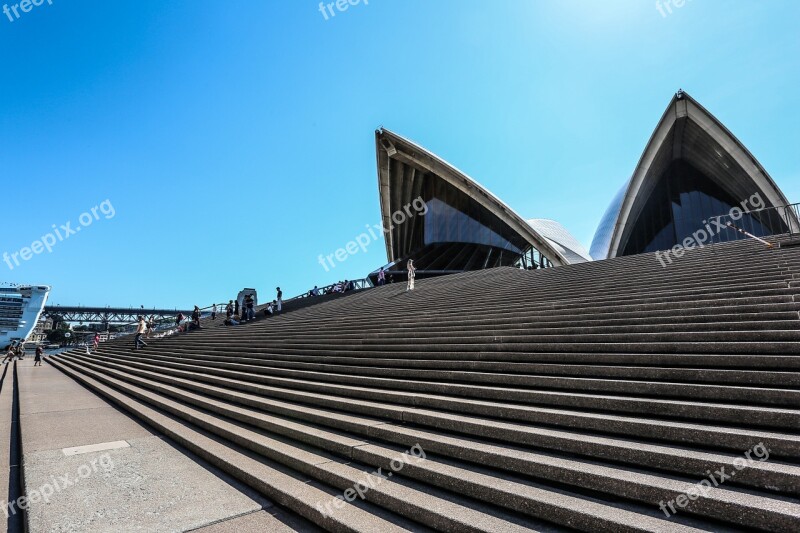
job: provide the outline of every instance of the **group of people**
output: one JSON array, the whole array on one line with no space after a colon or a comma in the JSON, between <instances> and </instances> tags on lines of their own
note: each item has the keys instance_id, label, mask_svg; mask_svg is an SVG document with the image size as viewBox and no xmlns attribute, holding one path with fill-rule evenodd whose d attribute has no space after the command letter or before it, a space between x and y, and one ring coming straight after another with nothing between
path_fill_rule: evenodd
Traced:
<instances>
[{"instance_id":1,"label":"group of people","mask_svg":"<svg viewBox=\"0 0 800 533\"><path fill-rule=\"evenodd\" d=\"M416 268L413 262L413 259L409 259L407 263L407 291L414 290L415 284ZM381 267L377 275L377 282L378 286L384 286L387 281L385 268ZM394 280L390 274L389 281L391 284Z\"/></svg>"},{"instance_id":2,"label":"group of people","mask_svg":"<svg viewBox=\"0 0 800 533\"><path fill-rule=\"evenodd\" d=\"M17 341L12 341L12 343L7 346L5 350L6 354L4 360L3 358L3 363L9 362L14 360L15 358L24 359L26 354L23 342Z\"/></svg>"},{"instance_id":3,"label":"group of people","mask_svg":"<svg viewBox=\"0 0 800 533\"><path fill-rule=\"evenodd\" d=\"M336 283L325 289L320 289L315 285L307 294L308 297L314 297L329 294L343 293L355 289L354 285L352 281L344 280ZM413 262L413 259L409 259L407 263L407 271L408 275L407 292L415 289L416 267ZM387 273L384 267L381 267L377 274L377 286L383 286L387 283L394 283L393 275L389 274L387 280Z\"/></svg>"},{"instance_id":4,"label":"group of people","mask_svg":"<svg viewBox=\"0 0 800 533\"><path fill-rule=\"evenodd\" d=\"M23 360L26 354L24 342L18 341L14 341L6 347L5 351L6 353L3 362L4 365L17 359ZM42 358L44 354L44 348L40 344L36 346L34 361L34 366L41 366Z\"/></svg>"},{"instance_id":5,"label":"group of people","mask_svg":"<svg viewBox=\"0 0 800 533\"><path fill-rule=\"evenodd\" d=\"M253 321L256 317L256 303L255 298L250 294L246 294L240 307L239 300L230 300L226 307L226 318L224 322L225 326L237 326L244 322ZM263 309L264 317L269 317L282 312L283 296L282 289L276 286L276 298L267 304Z\"/></svg>"},{"instance_id":6,"label":"group of people","mask_svg":"<svg viewBox=\"0 0 800 533\"><path fill-rule=\"evenodd\" d=\"M315 285L307 294L307 296L312 297L323 295L340 293L344 293L355 289L353 282L348 280L340 281L328 287L329 288L320 289Z\"/></svg>"}]
</instances>

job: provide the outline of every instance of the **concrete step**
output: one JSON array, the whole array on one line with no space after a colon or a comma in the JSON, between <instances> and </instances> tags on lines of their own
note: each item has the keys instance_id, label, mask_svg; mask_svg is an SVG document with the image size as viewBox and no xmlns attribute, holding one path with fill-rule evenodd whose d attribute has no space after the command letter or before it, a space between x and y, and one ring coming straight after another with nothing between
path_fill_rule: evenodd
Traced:
<instances>
[{"instance_id":1,"label":"concrete step","mask_svg":"<svg viewBox=\"0 0 800 533\"><path fill-rule=\"evenodd\" d=\"M667 382L702 383L779 387L800 387L800 375L795 372L760 370L740 370L697 368L682 368L592 365L582 365L477 361L396 360L364 358L294 357L280 357L272 355L236 357L240 350L233 350L224 354L217 350L211 355L198 354L196 350L181 351L160 349L156 352L150 351L145 355L116 351L103 350L96 351L95 355L111 356L116 360L124 359L139 360L147 359L163 364L177 363L246 372L265 373L260 367L270 367L332 373L345 372L356 375L441 380L447 379L454 370L459 376L466 375L462 381L491 382L494 376L504 372L514 376L535 374L549 376L611 378Z\"/></svg>"},{"instance_id":2,"label":"concrete step","mask_svg":"<svg viewBox=\"0 0 800 533\"><path fill-rule=\"evenodd\" d=\"M538 516L546 512L545 505L554 503L554 496L563 501L563 494L555 495L547 494L544 488L510 476L499 478L484 469L470 467L459 461L451 461L428 455L424 460L407 462L391 482L397 482L399 476L408 477L449 490L457 490L463 494ZM357 476L347 476L347 467L334 461L323 462L321 457L290 440L271 438L271 434L257 433L239 425L232 426L223 419L200 414L201 412L119 382L114 382L117 387L137 392L137 396L147 396L149 400L163 408L170 406L195 423L202 415L204 428L226 438L233 439L259 453L302 469L321 470L317 475L324 479L345 477L345 486L351 485ZM316 430L314 436L316 447L323 446L323 440L332 448L338 448L341 454L374 467L388 468L402 448L391 448L358 440L345 441L337 434ZM606 527L610 524L603 521L614 517L614 509L602 509L594 503L573 498L572 504ZM475 516L460 516L459 531L500 531L497 524L486 524L487 529L478 526L487 519L475 523ZM759 507L754 510L761 519L769 519L771 524L783 521L792 524L792 516L787 512L766 513L763 509L765 502L757 500ZM723 494L719 490L715 496L722 508L734 499L738 505L758 496L750 494L746 497L737 493ZM574 507L566 509L561 502L547 518L557 523L574 525L574 521L566 516ZM248 423L260 423L262 429L275 430L269 422L276 418L251 412ZM655 522L654 527L663 528L666 524L654 516L650 522L643 516L637 516L637 530L652 530L646 523ZM643 485L637 489L629 486L636 483L628 478L619 487L628 486L627 495L642 494ZM235 411L219 401L214 406L229 416L235 415ZM686 482L674 482L675 497L685 489ZM371 493L387 488L388 482L366 493L368 501ZM414 501L411 493L404 496L406 506ZM441 517L425 516L425 523L431 523ZM670 527L675 531L685 530L673 522ZM670 493L657 489L655 485L651 488L661 495ZM94 376L101 380L113 382L111 378ZM713 507L712 503L705 502L704 509ZM608 483L608 477L598 478ZM431 494L424 498L430 502ZM299 431L296 423L292 429ZM615 513L624 514L620 508ZM502 530L510 526L504 524Z\"/></svg>"},{"instance_id":3,"label":"concrete step","mask_svg":"<svg viewBox=\"0 0 800 533\"><path fill-rule=\"evenodd\" d=\"M509 450L478 441L472 438L454 437L442 433L381 424L373 417L363 420L348 414L348 427L342 428L360 437L379 438L401 446L413 440L408 446L424 442L430 451L456 458L464 458L470 455L469 451L488 446L493 453L476 459L475 463L518 472L533 472L530 464L521 469L520 463L507 457L508 453L516 457L528 453L521 450ZM705 471L731 465L737 456L715 454L687 449L607 438L594 437L595 452L591 457L623 462L658 470L665 470L702 477ZM176 387L134 377L122 372L84 361L76 363L83 367L163 394L247 423L255 423L250 418L237 418L239 411L229 411L230 403L212 400L207 396L189 392ZM799 493L800 466L759 463L739 476L735 482L748 486L795 494ZM572 447L572 453L585 455L585 435L579 436L571 432L543 431L553 441L548 449L563 452ZM275 402L268 402L257 397L228 390L229 398L239 404L257 408L262 412L275 413ZM318 435L314 429L312 436L299 439L313 445ZM297 439L299 434L283 432L275 427L263 427ZM324 424L325 417L318 414L311 427L316 428L318 420ZM328 412L327 416L336 418L335 414ZM298 415L296 410L291 416Z\"/></svg>"},{"instance_id":4,"label":"concrete step","mask_svg":"<svg viewBox=\"0 0 800 533\"><path fill-rule=\"evenodd\" d=\"M406 482L402 471L414 464L421 464L427 461L406 454L402 468L388 470L395 476L384 478L371 472L371 467L377 468L383 465L366 463L361 466L355 456L340 462L335 457L316 448L309 447L264 431L256 431L246 426L234 423L208 412L196 409L101 374L91 374L93 379L166 412L218 437L286 467L301 475L308 476L325 485L344 491L361 483L370 489L363 491L365 501L401 515L410 515L437 530L444 531L488 532L501 531L518 532L542 530L542 522L536 520L530 521L515 514L510 514L477 502L464 500L454 495L434 490L428 485L424 492L419 484ZM324 515L327 509L334 508L329 495L328 501L307 503L306 507L313 504L318 512ZM402 451L383 450L387 468L392 460L401 460ZM365 443L351 440L348 444L353 449ZM59 365L69 366L68 362L57 359L55 363ZM85 371L85 368L72 366L71 370ZM608 509L608 514L612 515L614 509ZM639 527L630 531L644 531Z\"/></svg>"},{"instance_id":5,"label":"concrete step","mask_svg":"<svg viewBox=\"0 0 800 533\"><path fill-rule=\"evenodd\" d=\"M527 365L563 363L567 365L582 364L591 366L610 365L628 365L642 368L662 366L673 368L686 368L743 370L748 371L757 369L793 372L800 368L800 356L787 355L646 353L580 353L547 352L533 353L507 352L446 352L428 353L372 351L364 353L352 353L340 350L316 350L317 355L295 353L282 354L277 346L265 348L258 344L251 343L234 348L228 342L225 346L203 349L202 345L193 347L176 344L161 344L156 348L149 350L148 354L173 354L179 357L211 357L202 352L212 353L233 362L252 362L252 358L288 361L324 362L360 365L412 365L416 368L437 367L441 365L455 365L459 368L469 368L473 365L500 365L501 370L516 365L523 369ZM97 353L112 354L128 353L138 356L144 352L133 352L128 345L109 345L100 349Z\"/></svg>"},{"instance_id":6,"label":"concrete step","mask_svg":"<svg viewBox=\"0 0 800 533\"><path fill-rule=\"evenodd\" d=\"M445 370L437 375L429 371L426 377L433 381L412 380L400 370L393 370L394 378L366 376L350 371L346 373L336 373L252 365L235 370L231 370L189 363L167 362L160 360L153 362L163 367L199 372L247 381L260 382L259 376L276 376L321 382L444 394L516 401L531 401L531 394L522 388L561 390L615 394L625 393L639 397L678 398L703 399L724 402L781 406L795 409L800 408L800 390L777 388L660 382L633 380L623 380L487 373L480 374ZM113 362L116 357L94 356ZM497 385L490 388L486 384Z\"/></svg>"},{"instance_id":7,"label":"concrete step","mask_svg":"<svg viewBox=\"0 0 800 533\"><path fill-rule=\"evenodd\" d=\"M134 397L124 394L84 373L62 363L56 355L47 361L66 374L138 418L215 466L285 507L329 531L356 532L393 531L427 531L424 526L414 524L403 518L383 512L362 502L345 502L328 510L326 506L337 494L335 490L310 483L307 477L300 476L296 473L226 441L221 441L212 434L195 427L150 406Z\"/></svg>"},{"instance_id":8,"label":"concrete step","mask_svg":"<svg viewBox=\"0 0 800 533\"><path fill-rule=\"evenodd\" d=\"M423 405L407 402L407 406L398 405L405 396L388 396L389 402L378 399L354 399L352 394L321 394L288 388L257 386L221 379L215 384L193 378L192 374L172 375L163 372L142 370L125 364L103 363L106 367L134 376L220 397L234 402L238 397L229 395L227 391L234 390L276 400L287 401L371 416L378 416L395 421L415 421L424 425L429 424L450 430L454 428L447 420L459 415L496 418L603 433L644 438L681 444L696 444L707 447L719 447L730 450L746 449L761 441L768 443L773 455L791 457L800 447L800 436L767 431L753 427L753 417L736 420L739 427L708 424L697 424L660 418L579 411L562 408L549 408L483 401L460 401L450 398L439 398L439 402L427 402ZM83 364L91 364L92 360L80 355L68 354ZM748 426L741 427L742 420L747 420Z\"/></svg>"}]
</instances>

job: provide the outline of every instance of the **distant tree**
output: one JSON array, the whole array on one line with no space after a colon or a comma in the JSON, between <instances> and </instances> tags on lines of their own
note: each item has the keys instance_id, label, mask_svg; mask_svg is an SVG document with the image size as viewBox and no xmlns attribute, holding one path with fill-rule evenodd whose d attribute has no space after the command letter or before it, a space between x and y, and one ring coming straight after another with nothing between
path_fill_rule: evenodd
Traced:
<instances>
[{"instance_id":1,"label":"distant tree","mask_svg":"<svg viewBox=\"0 0 800 533\"><path fill-rule=\"evenodd\" d=\"M49 332L46 336L47 341L51 343L58 344L62 344L67 340L65 335L66 331L61 329L54 329Z\"/></svg>"}]
</instances>

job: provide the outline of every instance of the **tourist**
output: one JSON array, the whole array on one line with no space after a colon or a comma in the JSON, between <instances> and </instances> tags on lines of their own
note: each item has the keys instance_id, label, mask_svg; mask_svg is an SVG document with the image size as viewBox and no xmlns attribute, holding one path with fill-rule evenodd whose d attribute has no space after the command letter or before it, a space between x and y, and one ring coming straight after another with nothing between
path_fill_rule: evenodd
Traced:
<instances>
[{"instance_id":1,"label":"tourist","mask_svg":"<svg viewBox=\"0 0 800 533\"><path fill-rule=\"evenodd\" d=\"M269 317L273 316L274 312L274 308L272 302L270 302L266 307L264 310L265 317Z\"/></svg>"},{"instance_id":2,"label":"tourist","mask_svg":"<svg viewBox=\"0 0 800 533\"><path fill-rule=\"evenodd\" d=\"M151 315L147 322L146 338L149 339L153 330L155 326L155 316Z\"/></svg>"},{"instance_id":3,"label":"tourist","mask_svg":"<svg viewBox=\"0 0 800 533\"><path fill-rule=\"evenodd\" d=\"M382 286L385 285L386 280L386 276L385 271L383 267L381 267L377 276L378 286Z\"/></svg>"},{"instance_id":4,"label":"tourist","mask_svg":"<svg viewBox=\"0 0 800 533\"><path fill-rule=\"evenodd\" d=\"M414 290L414 286L416 269L413 263L413 259L409 259L407 263L408 277L407 291Z\"/></svg>"},{"instance_id":5,"label":"tourist","mask_svg":"<svg viewBox=\"0 0 800 533\"><path fill-rule=\"evenodd\" d=\"M142 340L142 336L146 331L147 327L144 316L139 316L139 319L137 327L134 338L134 350L138 350L140 345L145 348L148 345Z\"/></svg>"},{"instance_id":6,"label":"tourist","mask_svg":"<svg viewBox=\"0 0 800 533\"><path fill-rule=\"evenodd\" d=\"M234 313L234 317L235 315L238 319L240 316L240 304L238 298L235 300Z\"/></svg>"},{"instance_id":7,"label":"tourist","mask_svg":"<svg viewBox=\"0 0 800 533\"><path fill-rule=\"evenodd\" d=\"M181 324L183 321L185 317L182 313L183 312L179 312L178 316L177 314L175 321L177 331L181 331Z\"/></svg>"},{"instance_id":8,"label":"tourist","mask_svg":"<svg viewBox=\"0 0 800 533\"><path fill-rule=\"evenodd\" d=\"M99 333L95 333L93 340L93 351L96 351L98 348L100 340L100 336Z\"/></svg>"},{"instance_id":9,"label":"tourist","mask_svg":"<svg viewBox=\"0 0 800 533\"><path fill-rule=\"evenodd\" d=\"M43 351L44 351L41 345L37 345L35 353L34 366L41 366Z\"/></svg>"},{"instance_id":10,"label":"tourist","mask_svg":"<svg viewBox=\"0 0 800 533\"><path fill-rule=\"evenodd\" d=\"M193 329L199 329L201 328L200 324L201 312L199 307L195 305L191 316Z\"/></svg>"},{"instance_id":11,"label":"tourist","mask_svg":"<svg viewBox=\"0 0 800 533\"><path fill-rule=\"evenodd\" d=\"M255 312L254 307L255 303L254 299L252 295L248 295L245 299L246 307L246 312L247 320L250 321L255 319Z\"/></svg>"},{"instance_id":12,"label":"tourist","mask_svg":"<svg viewBox=\"0 0 800 533\"><path fill-rule=\"evenodd\" d=\"M16 353L17 357L21 360L23 360L25 356L26 355L24 346L24 342L20 341L17 344L16 349Z\"/></svg>"},{"instance_id":13,"label":"tourist","mask_svg":"<svg viewBox=\"0 0 800 533\"><path fill-rule=\"evenodd\" d=\"M234 311L233 300L230 300L226 307L226 317L227 319L231 319L234 313Z\"/></svg>"},{"instance_id":14,"label":"tourist","mask_svg":"<svg viewBox=\"0 0 800 533\"><path fill-rule=\"evenodd\" d=\"M224 325L227 326L238 326L240 323L234 319L232 318L228 318L224 321Z\"/></svg>"},{"instance_id":15,"label":"tourist","mask_svg":"<svg viewBox=\"0 0 800 533\"><path fill-rule=\"evenodd\" d=\"M211 314L211 319L214 320L216 319L217 309L217 305L215 304L213 304Z\"/></svg>"},{"instance_id":16,"label":"tourist","mask_svg":"<svg viewBox=\"0 0 800 533\"><path fill-rule=\"evenodd\" d=\"M277 293L277 297L276 299L277 305L276 309L278 313L282 312L282 291L280 287L276 288Z\"/></svg>"},{"instance_id":17,"label":"tourist","mask_svg":"<svg viewBox=\"0 0 800 533\"><path fill-rule=\"evenodd\" d=\"M6 364L7 362L11 362L13 361L16 354L14 349L13 344L8 346L8 350L2 364Z\"/></svg>"}]
</instances>

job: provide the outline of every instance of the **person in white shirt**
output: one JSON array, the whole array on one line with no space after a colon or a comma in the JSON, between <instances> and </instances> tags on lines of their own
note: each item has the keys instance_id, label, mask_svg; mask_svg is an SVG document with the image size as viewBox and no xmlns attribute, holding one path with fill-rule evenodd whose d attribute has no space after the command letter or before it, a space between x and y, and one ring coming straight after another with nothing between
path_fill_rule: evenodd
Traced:
<instances>
[{"instance_id":1,"label":"person in white shirt","mask_svg":"<svg viewBox=\"0 0 800 533\"><path fill-rule=\"evenodd\" d=\"M407 264L408 276L408 280L407 291L414 290L414 286L416 269L413 263L413 259L409 259Z\"/></svg>"},{"instance_id":2,"label":"person in white shirt","mask_svg":"<svg viewBox=\"0 0 800 533\"><path fill-rule=\"evenodd\" d=\"M147 328L147 324L143 316L140 316L136 332L134 338L134 350L138 350L140 345L145 348L148 345L141 339L142 335L146 332Z\"/></svg>"}]
</instances>

